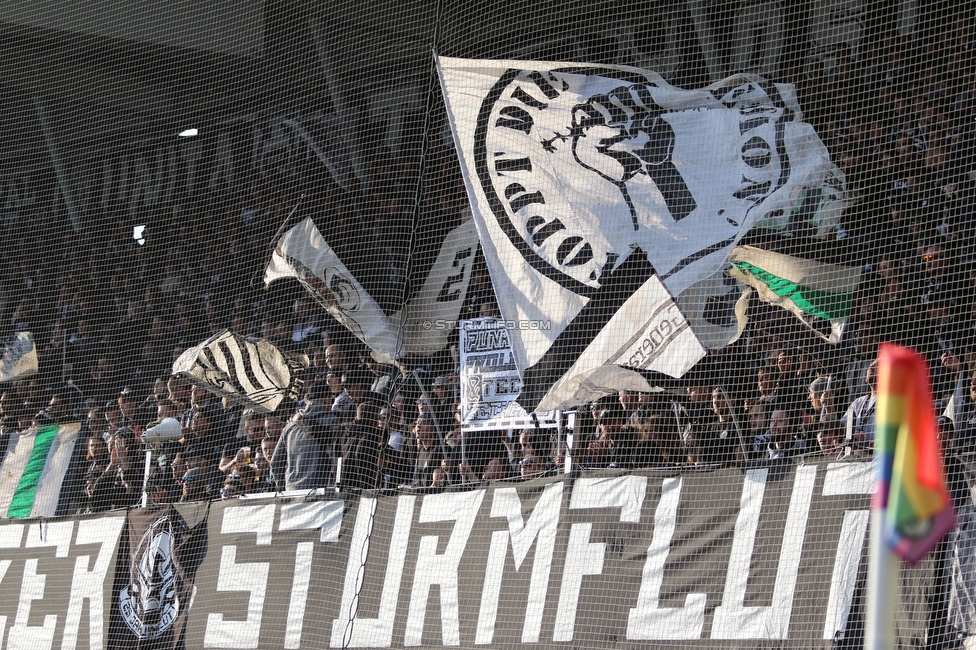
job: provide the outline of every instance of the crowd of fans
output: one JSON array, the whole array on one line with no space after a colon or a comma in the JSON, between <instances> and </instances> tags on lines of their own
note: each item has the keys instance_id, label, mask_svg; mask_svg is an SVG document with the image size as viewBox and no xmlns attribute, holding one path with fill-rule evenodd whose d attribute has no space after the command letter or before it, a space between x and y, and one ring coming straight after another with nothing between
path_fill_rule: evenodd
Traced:
<instances>
[{"instance_id":1,"label":"crowd of fans","mask_svg":"<svg viewBox=\"0 0 976 650\"><path fill-rule=\"evenodd\" d=\"M968 21L959 21L920 46L898 35L868 42L857 55L844 45L782 80L796 83L801 106L846 177L851 205L828 231L801 205L787 230L750 233L751 241L771 248L862 266L865 271L840 344L827 345L773 309L752 302L748 328L736 343L711 353L689 376L654 393L621 392L578 410L573 420L572 450L549 429L470 431L461 427L458 369L448 353L408 360L418 371L405 375L371 360L366 349L296 286L268 291L251 287L267 260L274 233L300 197L338 252L385 306L396 306L399 286L410 268L402 225L411 221L416 173L408 152L376 151L366 171L370 181L356 192L346 192L310 166L244 179L236 187L220 187L144 210L146 245L131 240L128 209L117 205L83 235L58 237L29 219L15 223L2 243L8 266L6 330L33 332L40 362L38 375L4 386L0 401L0 458L13 433L39 425L81 421L83 444L72 465L61 513L136 506L145 492L153 503L239 497L244 494L331 488L433 488L503 479L528 479L573 468L641 468L720 464L810 454L838 457L868 455L873 444L877 349L886 340L921 350L930 363L945 450L976 451L976 45ZM309 355L310 371L303 399L286 413L258 414L170 375L171 363L187 348L224 329L270 340L282 348ZM434 142L426 173L437 178L438 191L424 194L420 223L454 223L463 203L460 176L449 149ZM482 259L475 268L462 317L499 315ZM182 439L158 446L146 486L140 435L167 417L182 427Z\"/></svg>"}]
</instances>

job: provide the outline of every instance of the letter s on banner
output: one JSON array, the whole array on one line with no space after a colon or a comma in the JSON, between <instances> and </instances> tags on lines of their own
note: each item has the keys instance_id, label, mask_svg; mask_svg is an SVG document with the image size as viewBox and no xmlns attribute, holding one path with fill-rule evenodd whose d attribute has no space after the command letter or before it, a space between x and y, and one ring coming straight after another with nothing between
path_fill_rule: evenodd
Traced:
<instances>
[{"instance_id":1,"label":"letter s on banner","mask_svg":"<svg viewBox=\"0 0 976 650\"><path fill-rule=\"evenodd\" d=\"M225 545L222 550L216 591L250 591L246 621L224 621L224 613L209 613L204 638L204 647L209 648L241 648L250 650L259 647L260 629L270 564L266 562L236 564L237 545ZM275 508L274 504L257 506L229 507L224 509L221 534L255 533L257 545L271 545Z\"/></svg>"}]
</instances>

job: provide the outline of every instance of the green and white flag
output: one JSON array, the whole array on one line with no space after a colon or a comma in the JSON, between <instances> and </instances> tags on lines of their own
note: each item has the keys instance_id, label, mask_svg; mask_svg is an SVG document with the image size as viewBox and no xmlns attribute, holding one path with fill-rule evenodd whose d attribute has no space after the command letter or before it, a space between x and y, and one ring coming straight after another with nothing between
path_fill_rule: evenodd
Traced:
<instances>
[{"instance_id":1,"label":"green and white flag","mask_svg":"<svg viewBox=\"0 0 976 650\"><path fill-rule=\"evenodd\" d=\"M64 481L81 428L79 422L63 425L50 425L31 428L23 432L11 434L6 455L0 463L0 517L15 518L54 517Z\"/></svg>"},{"instance_id":2,"label":"green and white flag","mask_svg":"<svg viewBox=\"0 0 976 650\"><path fill-rule=\"evenodd\" d=\"M861 274L861 268L827 264L763 250L747 246L742 246L734 249L730 257L732 275L741 282L755 289L762 301L780 306L790 311L821 337L832 343L837 343L841 338ZM816 319L822 319L830 322L830 336L824 335L816 326Z\"/></svg>"}]
</instances>

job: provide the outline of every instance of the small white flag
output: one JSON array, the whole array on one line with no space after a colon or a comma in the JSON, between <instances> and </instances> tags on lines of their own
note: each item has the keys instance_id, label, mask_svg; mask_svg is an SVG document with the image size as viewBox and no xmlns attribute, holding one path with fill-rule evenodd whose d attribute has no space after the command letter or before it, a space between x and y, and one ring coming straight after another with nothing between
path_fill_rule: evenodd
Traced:
<instances>
[{"instance_id":1,"label":"small white flag","mask_svg":"<svg viewBox=\"0 0 976 650\"><path fill-rule=\"evenodd\" d=\"M0 356L0 382L6 382L24 378L34 374L38 371L38 360L35 346L31 332L19 332L9 337L2 342L2 356Z\"/></svg>"}]
</instances>

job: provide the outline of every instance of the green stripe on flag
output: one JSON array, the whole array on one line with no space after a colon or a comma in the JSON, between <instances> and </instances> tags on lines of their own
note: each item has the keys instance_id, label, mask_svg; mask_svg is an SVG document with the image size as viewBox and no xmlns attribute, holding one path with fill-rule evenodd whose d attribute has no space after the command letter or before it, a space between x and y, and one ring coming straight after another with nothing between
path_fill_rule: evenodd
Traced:
<instances>
[{"instance_id":1,"label":"green stripe on flag","mask_svg":"<svg viewBox=\"0 0 976 650\"><path fill-rule=\"evenodd\" d=\"M55 425L38 427L31 456L25 467L11 500L7 515L10 518L25 518L30 517L34 502L37 487L47 463L49 452L57 435L59 427Z\"/></svg>"},{"instance_id":2,"label":"green stripe on flag","mask_svg":"<svg viewBox=\"0 0 976 650\"><path fill-rule=\"evenodd\" d=\"M848 292L833 292L817 290L777 276L747 262L735 261L730 262L740 271L751 276L768 287L777 295L790 300L805 313L829 320L845 318L849 315L854 293Z\"/></svg>"}]
</instances>

